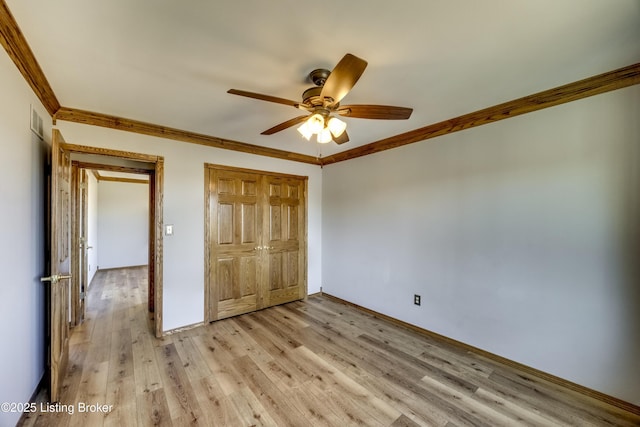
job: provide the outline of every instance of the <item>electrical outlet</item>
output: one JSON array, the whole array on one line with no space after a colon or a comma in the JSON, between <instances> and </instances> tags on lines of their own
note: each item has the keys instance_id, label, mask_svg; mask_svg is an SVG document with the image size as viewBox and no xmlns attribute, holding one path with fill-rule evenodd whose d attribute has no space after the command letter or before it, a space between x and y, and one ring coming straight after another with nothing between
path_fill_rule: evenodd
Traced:
<instances>
[{"instance_id":1,"label":"electrical outlet","mask_svg":"<svg viewBox=\"0 0 640 427\"><path fill-rule=\"evenodd\" d=\"M421 304L421 296L416 294L414 294L414 304L418 306L422 305Z\"/></svg>"}]
</instances>

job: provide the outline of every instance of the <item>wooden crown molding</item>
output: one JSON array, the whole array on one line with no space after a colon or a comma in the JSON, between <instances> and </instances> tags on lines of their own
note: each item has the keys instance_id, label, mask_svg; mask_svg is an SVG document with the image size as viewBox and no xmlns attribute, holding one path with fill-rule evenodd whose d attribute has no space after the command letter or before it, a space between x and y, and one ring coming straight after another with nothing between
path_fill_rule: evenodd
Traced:
<instances>
[{"instance_id":1,"label":"wooden crown molding","mask_svg":"<svg viewBox=\"0 0 640 427\"><path fill-rule=\"evenodd\" d=\"M636 64L487 108L370 143L362 146L321 158L221 138L110 115L61 106L20 29L4 0L0 0L0 42L35 93L55 121L57 119L126 131L229 150L323 166L387 150L539 110L640 83L640 64Z\"/></svg>"},{"instance_id":2,"label":"wooden crown molding","mask_svg":"<svg viewBox=\"0 0 640 427\"><path fill-rule=\"evenodd\" d=\"M54 92L17 23L4 0L0 0L0 42L33 91L53 118L55 124L56 119L82 123L154 136L213 147L282 159L295 161L317 165L321 164L319 159L315 157L221 138L118 117L70 108L61 106Z\"/></svg>"},{"instance_id":3,"label":"wooden crown molding","mask_svg":"<svg viewBox=\"0 0 640 427\"><path fill-rule=\"evenodd\" d=\"M50 115L53 116L59 109L60 105L47 79L38 63L25 38L4 0L0 0L0 44L2 44L8 54L36 95L40 100Z\"/></svg>"},{"instance_id":4,"label":"wooden crown molding","mask_svg":"<svg viewBox=\"0 0 640 427\"><path fill-rule=\"evenodd\" d=\"M319 165L321 160L315 157L277 149L259 146L197 133L115 116L83 110L65 107L61 107L54 116L54 120L61 120L109 128L191 143L252 154Z\"/></svg>"},{"instance_id":5,"label":"wooden crown molding","mask_svg":"<svg viewBox=\"0 0 640 427\"><path fill-rule=\"evenodd\" d=\"M640 83L640 63L639 63L544 91L447 120L374 142L329 156L322 158L322 165L327 165L383 151L432 138L513 117L614 90L638 84Z\"/></svg>"},{"instance_id":6,"label":"wooden crown molding","mask_svg":"<svg viewBox=\"0 0 640 427\"><path fill-rule=\"evenodd\" d=\"M640 84L640 63L632 65L517 99L500 104L420 128L325 157L321 158L215 137L109 115L65 107L60 107L53 119L57 119L121 130L236 151L323 166L387 150L506 119L630 86Z\"/></svg>"}]
</instances>

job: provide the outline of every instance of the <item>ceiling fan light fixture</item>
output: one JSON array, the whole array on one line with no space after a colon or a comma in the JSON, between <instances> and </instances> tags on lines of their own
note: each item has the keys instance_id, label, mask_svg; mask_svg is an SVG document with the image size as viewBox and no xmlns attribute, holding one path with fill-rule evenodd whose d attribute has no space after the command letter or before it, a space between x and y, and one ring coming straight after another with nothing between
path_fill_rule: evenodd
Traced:
<instances>
[{"instance_id":1,"label":"ceiling fan light fixture","mask_svg":"<svg viewBox=\"0 0 640 427\"><path fill-rule=\"evenodd\" d=\"M332 139L332 137L330 129L328 127L323 129L318 133L317 138L317 142L322 144L329 143Z\"/></svg>"},{"instance_id":2,"label":"ceiling fan light fixture","mask_svg":"<svg viewBox=\"0 0 640 427\"><path fill-rule=\"evenodd\" d=\"M325 122L324 117L320 114L316 113L309 118L306 123L309 130L312 134L319 134L325 127Z\"/></svg>"},{"instance_id":3,"label":"ceiling fan light fixture","mask_svg":"<svg viewBox=\"0 0 640 427\"><path fill-rule=\"evenodd\" d=\"M261 135L270 135L300 124L298 131L305 139L310 140L315 134L319 143L327 143L332 139L339 145L349 142L349 137L346 132L346 124L331 115L335 113L345 117L366 119L407 120L411 115L413 108L400 107L385 105L371 105L367 104L351 105L341 105L341 102L360 78L367 66L367 61L347 53L330 72L328 69L315 69L308 76L315 86L304 91L302 95L302 102L295 101L283 98L235 89L229 89L228 93L255 99L289 106L311 113L310 116L303 115L288 120L262 132Z\"/></svg>"},{"instance_id":4,"label":"ceiling fan light fixture","mask_svg":"<svg viewBox=\"0 0 640 427\"><path fill-rule=\"evenodd\" d=\"M335 117L331 117L327 122L327 126L333 136L337 138L339 137L345 132L347 125L345 122Z\"/></svg>"},{"instance_id":5,"label":"ceiling fan light fixture","mask_svg":"<svg viewBox=\"0 0 640 427\"><path fill-rule=\"evenodd\" d=\"M305 121L302 125L297 128L298 132L307 140L310 140L313 134L309 128L308 121Z\"/></svg>"}]
</instances>

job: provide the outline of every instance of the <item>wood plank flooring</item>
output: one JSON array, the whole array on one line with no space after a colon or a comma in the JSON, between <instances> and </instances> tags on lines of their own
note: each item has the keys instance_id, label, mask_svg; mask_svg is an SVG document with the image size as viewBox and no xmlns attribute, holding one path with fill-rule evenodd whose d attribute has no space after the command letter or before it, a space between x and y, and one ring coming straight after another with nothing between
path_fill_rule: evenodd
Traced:
<instances>
[{"instance_id":1,"label":"wood plank flooring","mask_svg":"<svg viewBox=\"0 0 640 427\"><path fill-rule=\"evenodd\" d=\"M64 381L60 404L73 409L56 412L39 397L38 412L24 415L19 426L422 426L639 426L640 417L530 376L482 357L463 351L371 315L321 296L310 297L307 302L296 302L217 322L157 339L153 337L146 305L146 268L99 271L89 291L86 321L72 332L69 371ZM83 404L103 405L107 412L87 411Z\"/></svg>"}]
</instances>

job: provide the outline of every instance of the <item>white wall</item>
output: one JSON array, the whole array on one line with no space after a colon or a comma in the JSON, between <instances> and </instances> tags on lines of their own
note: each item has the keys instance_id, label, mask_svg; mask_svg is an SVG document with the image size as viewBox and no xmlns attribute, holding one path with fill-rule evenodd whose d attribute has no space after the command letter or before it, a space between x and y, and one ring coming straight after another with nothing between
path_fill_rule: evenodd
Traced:
<instances>
[{"instance_id":1,"label":"white wall","mask_svg":"<svg viewBox=\"0 0 640 427\"><path fill-rule=\"evenodd\" d=\"M0 156L0 222L3 226L0 236L0 269L2 276L0 287L0 335L2 342L0 349L0 402L27 402L44 373L45 359L45 289L39 278L45 275L45 221L46 155L50 148L49 144L34 136L30 130L30 103L34 106L43 118L47 142L51 136L50 118L8 56L3 51L0 55L0 145L2 152ZM15 425L21 414L0 411L0 425L5 426Z\"/></svg>"},{"instance_id":2,"label":"white wall","mask_svg":"<svg viewBox=\"0 0 640 427\"><path fill-rule=\"evenodd\" d=\"M91 282L97 271L99 250L98 245L98 203L99 191L98 182L96 178L92 173L88 173L87 188L87 246L92 248L87 250L88 276L88 285L90 286Z\"/></svg>"},{"instance_id":3,"label":"white wall","mask_svg":"<svg viewBox=\"0 0 640 427\"><path fill-rule=\"evenodd\" d=\"M98 240L100 244L100 251L98 257L98 264L100 269L147 265L149 253L148 249L149 209L149 185L107 181L100 181L98 185L99 189L98 202Z\"/></svg>"},{"instance_id":4,"label":"white wall","mask_svg":"<svg viewBox=\"0 0 640 427\"><path fill-rule=\"evenodd\" d=\"M323 177L323 290L332 295L640 405L640 277L637 259L640 247L640 87L636 86L389 151L325 167ZM422 295L422 306L413 306L413 294Z\"/></svg>"},{"instance_id":5,"label":"white wall","mask_svg":"<svg viewBox=\"0 0 640 427\"><path fill-rule=\"evenodd\" d=\"M310 293L319 292L321 277L321 218L322 170L317 166L253 155L125 132L73 123L58 121L57 125L68 143L95 146L163 156L165 160L164 209L164 224L174 224L174 236L164 236L163 293L163 329L168 330L201 322L204 318L204 163L211 163L300 175L309 177L308 212L308 289ZM100 253L105 250L100 240Z\"/></svg>"}]
</instances>

